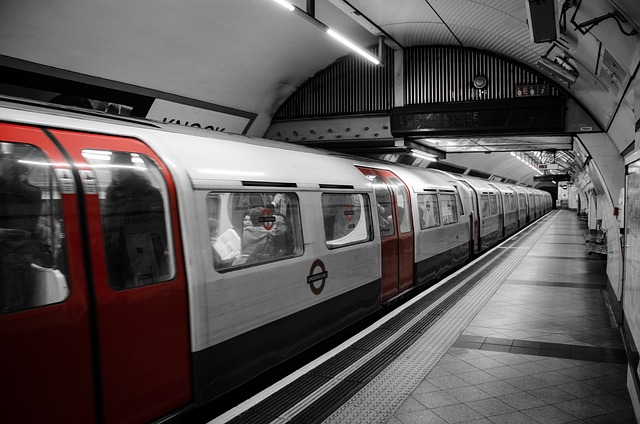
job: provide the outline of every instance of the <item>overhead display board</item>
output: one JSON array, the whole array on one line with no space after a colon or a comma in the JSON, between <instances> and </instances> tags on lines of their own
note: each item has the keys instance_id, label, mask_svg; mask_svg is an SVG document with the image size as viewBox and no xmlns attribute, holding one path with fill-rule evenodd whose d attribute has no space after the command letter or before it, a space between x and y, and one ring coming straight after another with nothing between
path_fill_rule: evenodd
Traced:
<instances>
[{"instance_id":1,"label":"overhead display board","mask_svg":"<svg viewBox=\"0 0 640 424\"><path fill-rule=\"evenodd\" d=\"M390 127L393 137L412 137L446 135L487 135L524 134L532 135L537 134L561 134L565 132L566 98L562 97L531 97L514 99L438 104L426 104L405 106L392 109Z\"/></svg>"},{"instance_id":2,"label":"overhead display board","mask_svg":"<svg viewBox=\"0 0 640 424\"><path fill-rule=\"evenodd\" d=\"M567 174L549 174L545 175L533 176L533 180L537 182L550 182L555 181L553 182L571 181L571 175Z\"/></svg>"}]
</instances>

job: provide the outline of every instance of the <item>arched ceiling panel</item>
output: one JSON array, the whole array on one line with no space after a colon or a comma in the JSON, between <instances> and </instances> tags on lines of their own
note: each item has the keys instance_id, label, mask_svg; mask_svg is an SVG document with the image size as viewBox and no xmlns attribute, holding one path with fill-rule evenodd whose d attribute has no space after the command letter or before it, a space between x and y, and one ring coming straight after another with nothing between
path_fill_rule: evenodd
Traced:
<instances>
[{"instance_id":1,"label":"arched ceiling panel","mask_svg":"<svg viewBox=\"0 0 640 424\"><path fill-rule=\"evenodd\" d=\"M105 2L78 0L7 0L0 2L0 65L17 60L73 75L91 76L106 83L116 82L253 113L258 116L250 130L249 135L263 136L277 108L308 79L350 52L315 25L269 0L185 0L178 2L166 0L112 0ZM534 68L543 54L552 60L558 57L570 60L579 73L578 80L570 85L563 83L573 97L589 111L596 122L606 129L629 118L616 117L617 113L630 114L619 107L629 89L629 81L637 73L640 60L640 37L624 35L640 25L640 3L636 0L580 0L568 11L567 22L575 12L575 20L557 43L533 43L530 39L524 0L325 0L315 2L315 17L347 35L362 46L373 46L377 40L373 34L387 33L394 48L428 45L459 45L496 53ZM629 21L620 25L613 19L603 20L586 35L574 29L575 25L609 14L614 10ZM611 131L617 148L628 145L625 131ZM301 10L307 8L308 0L292 0ZM564 1L555 0L557 11ZM344 10L355 10L351 15Z\"/></svg>"},{"instance_id":2,"label":"arched ceiling panel","mask_svg":"<svg viewBox=\"0 0 640 424\"><path fill-rule=\"evenodd\" d=\"M156 0L89 2L81 0L66 0L62 2L44 2L37 0L10 1L0 4L0 54L10 57L110 80L170 93L256 113L273 109L273 104L282 101L306 79L350 51L318 28L288 12L274 2L266 0L240 0L213 2L194 0L179 2ZM351 24L349 35L362 43L371 44L377 39L338 11L331 14L323 8L322 13L338 23L339 28Z\"/></svg>"},{"instance_id":3,"label":"arched ceiling panel","mask_svg":"<svg viewBox=\"0 0 640 424\"><path fill-rule=\"evenodd\" d=\"M442 22L406 22L404 23L395 23L384 25L383 29L393 35L394 39L400 44L405 47L427 44L430 45L452 45L456 44L456 40L447 27ZM427 35L424 34L427 30Z\"/></svg>"}]
</instances>

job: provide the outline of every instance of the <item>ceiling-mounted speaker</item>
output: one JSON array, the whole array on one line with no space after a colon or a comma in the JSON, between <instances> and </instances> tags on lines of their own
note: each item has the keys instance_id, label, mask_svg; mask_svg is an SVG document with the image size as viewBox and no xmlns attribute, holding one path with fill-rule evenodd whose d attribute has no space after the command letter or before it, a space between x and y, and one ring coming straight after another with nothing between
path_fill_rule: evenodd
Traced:
<instances>
[{"instance_id":1,"label":"ceiling-mounted speaker","mask_svg":"<svg viewBox=\"0 0 640 424\"><path fill-rule=\"evenodd\" d=\"M536 43L550 42L556 39L559 32L559 21L555 11L555 0L526 0L526 9L530 35L533 42Z\"/></svg>"}]
</instances>

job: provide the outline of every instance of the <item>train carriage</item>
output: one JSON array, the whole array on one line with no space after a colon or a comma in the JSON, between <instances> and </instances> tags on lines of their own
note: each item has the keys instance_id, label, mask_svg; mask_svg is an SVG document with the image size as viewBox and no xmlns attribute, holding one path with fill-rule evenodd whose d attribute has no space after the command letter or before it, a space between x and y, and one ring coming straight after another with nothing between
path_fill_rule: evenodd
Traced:
<instances>
[{"instance_id":1,"label":"train carriage","mask_svg":"<svg viewBox=\"0 0 640 424\"><path fill-rule=\"evenodd\" d=\"M518 229L524 228L530 221L529 211L528 206L528 198L527 193L523 187L519 186L511 186L512 190L514 190L517 196L517 211Z\"/></svg>"},{"instance_id":2,"label":"train carriage","mask_svg":"<svg viewBox=\"0 0 640 424\"><path fill-rule=\"evenodd\" d=\"M415 234L415 258L416 280L417 284L423 284L442 275L447 271L468 259L470 253L469 248L470 230L468 209L463 206L457 183L448 180L443 174L426 170L394 167L396 173L406 181L410 188L413 204L413 211Z\"/></svg>"},{"instance_id":3,"label":"train carriage","mask_svg":"<svg viewBox=\"0 0 640 424\"><path fill-rule=\"evenodd\" d=\"M488 183L497 190L498 202L498 206L500 213L500 226L502 230L501 239L502 239L511 235L517 230L517 210L515 198L515 193L509 185L497 182Z\"/></svg>"},{"instance_id":4,"label":"train carriage","mask_svg":"<svg viewBox=\"0 0 640 424\"><path fill-rule=\"evenodd\" d=\"M498 190L492 186L485 180L467 176L458 176L459 181L473 191L475 200L474 205L474 211L478 218L478 225L476 229L477 244L479 253L485 251L492 246L496 244L501 237L502 231L500 216L500 211L498 205Z\"/></svg>"},{"instance_id":5,"label":"train carriage","mask_svg":"<svg viewBox=\"0 0 640 424\"><path fill-rule=\"evenodd\" d=\"M27 110L10 106L3 108L1 129L3 178L17 170L41 189L37 192L30 182L23 184L34 193L32 215L17 206L18 198L6 198L18 216L3 214L1 237L2 308L0 334L5 344L1 371L10 390L4 418L34 421L53 417L57 420L90 422L99 415L107 422L136 422L156 419L194 401L217 396L380 308L380 246L371 208L372 190L368 180L352 166L309 149L281 148L246 138L200 131L185 134L147 124ZM46 250L56 246L54 261L16 253L9 256L8 249L36 247L35 231L51 234ZM245 213L253 219L253 233L241 233ZM9 273L25 271L25 281L12 281ZM24 398L38 402L40 408L24 408ZM274 234L286 226L281 239ZM36 288L49 294L35 295Z\"/></svg>"},{"instance_id":6,"label":"train carriage","mask_svg":"<svg viewBox=\"0 0 640 424\"><path fill-rule=\"evenodd\" d=\"M347 326L380 306L380 254L374 231L371 203L372 190L367 179L355 169L338 160L310 151L301 151L233 138L218 134L214 144L205 138L194 140L175 138L178 143L150 144L165 156L172 158L177 167L187 170L188 178L181 183L184 196L182 214L186 256L200 259L187 266L192 317L193 369L197 398L216 396ZM281 241L276 240L265 248L265 242L285 224Z\"/></svg>"},{"instance_id":7,"label":"train carriage","mask_svg":"<svg viewBox=\"0 0 640 424\"><path fill-rule=\"evenodd\" d=\"M527 214L529 218L528 223L535 221L539 215L539 207L538 200L536 195L536 191L528 187L523 188L526 194L527 204Z\"/></svg>"},{"instance_id":8,"label":"train carriage","mask_svg":"<svg viewBox=\"0 0 640 424\"><path fill-rule=\"evenodd\" d=\"M8 100L0 102L0 335L4 343L0 372L7 390L5 420L126 423L163 419L217 397L356 322L418 286L424 287L445 273L492 246L513 230L517 208L518 229L542 215L550 205L548 193L432 170L337 156L306 148L264 140Z\"/></svg>"}]
</instances>

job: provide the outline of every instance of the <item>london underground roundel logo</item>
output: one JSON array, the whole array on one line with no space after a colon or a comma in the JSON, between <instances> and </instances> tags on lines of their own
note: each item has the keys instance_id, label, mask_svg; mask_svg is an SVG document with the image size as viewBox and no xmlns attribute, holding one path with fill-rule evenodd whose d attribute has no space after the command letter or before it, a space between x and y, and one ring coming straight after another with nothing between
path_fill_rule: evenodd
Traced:
<instances>
[{"instance_id":1,"label":"london underground roundel logo","mask_svg":"<svg viewBox=\"0 0 640 424\"><path fill-rule=\"evenodd\" d=\"M345 207L344 214L349 222L351 222L355 213L353 209L353 206L349 204L346 204Z\"/></svg>"},{"instance_id":2,"label":"london underground roundel logo","mask_svg":"<svg viewBox=\"0 0 640 424\"><path fill-rule=\"evenodd\" d=\"M260 218L259 216L258 220L266 230L271 230L276 220L276 219L272 212L269 208L264 208L261 213Z\"/></svg>"},{"instance_id":3,"label":"london underground roundel logo","mask_svg":"<svg viewBox=\"0 0 640 424\"><path fill-rule=\"evenodd\" d=\"M315 295L319 295L323 291L328 273L325 268L324 264L319 258L312 263L309 274L307 278L307 282L311 290Z\"/></svg>"}]
</instances>

